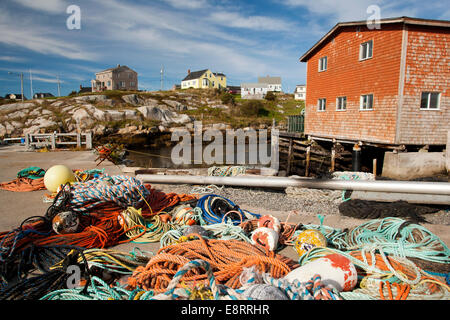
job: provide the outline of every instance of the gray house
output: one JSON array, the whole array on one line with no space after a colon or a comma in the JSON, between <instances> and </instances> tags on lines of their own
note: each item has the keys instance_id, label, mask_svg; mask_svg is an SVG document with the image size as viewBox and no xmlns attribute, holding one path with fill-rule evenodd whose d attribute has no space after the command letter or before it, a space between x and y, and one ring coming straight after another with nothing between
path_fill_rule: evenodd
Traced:
<instances>
[{"instance_id":1,"label":"gray house","mask_svg":"<svg viewBox=\"0 0 450 320\"><path fill-rule=\"evenodd\" d=\"M92 87L92 92L101 92L107 90L115 90L138 91L138 76L137 72L133 70L126 66L117 65L117 67L104 70L100 72L96 73L96 79L91 81Z\"/></svg>"},{"instance_id":2,"label":"gray house","mask_svg":"<svg viewBox=\"0 0 450 320\"><path fill-rule=\"evenodd\" d=\"M264 77L258 77L258 83L263 84L267 84L268 86L269 91L280 92L282 91L282 82L281 77L273 77L268 76Z\"/></svg>"}]
</instances>

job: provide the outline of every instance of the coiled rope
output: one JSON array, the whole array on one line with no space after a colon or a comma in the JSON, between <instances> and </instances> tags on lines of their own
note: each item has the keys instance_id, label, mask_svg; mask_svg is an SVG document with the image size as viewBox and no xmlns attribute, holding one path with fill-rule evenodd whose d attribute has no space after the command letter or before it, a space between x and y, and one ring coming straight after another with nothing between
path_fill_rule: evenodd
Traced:
<instances>
[{"instance_id":1,"label":"coiled rope","mask_svg":"<svg viewBox=\"0 0 450 320\"><path fill-rule=\"evenodd\" d=\"M158 252L149 262L144 268L138 267L128 281L130 287L134 289L138 287L146 291L153 290L156 292L164 292L172 278L183 265L192 260L201 259L209 263L213 269L214 275L219 282L233 288L239 287L239 276L243 268L255 265L263 272L270 272L271 275L277 278L284 276L294 268L297 264L290 259L273 253L266 253L262 249L245 242L237 240L226 240L205 239L197 234L190 234L197 236L198 240L174 244L161 248ZM205 275L190 272L185 274L183 280L187 283L194 281L198 283L205 281Z\"/></svg>"},{"instance_id":2,"label":"coiled rope","mask_svg":"<svg viewBox=\"0 0 450 320\"><path fill-rule=\"evenodd\" d=\"M384 253L396 256L421 259L426 261L444 264L450 264L450 250L446 244L437 236L421 225L411 223L399 218L390 217L388 218L371 220L349 230L335 229L327 226L307 225L303 227L321 230L327 239L329 245L342 250L354 250L359 249L366 245L376 244ZM299 231L296 231L293 237L297 236Z\"/></svg>"},{"instance_id":3,"label":"coiled rope","mask_svg":"<svg viewBox=\"0 0 450 320\"><path fill-rule=\"evenodd\" d=\"M244 166L214 166L209 168L208 169L208 176L236 176L247 173L246 172L246 167Z\"/></svg>"},{"instance_id":4,"label":"coiled rope","mask_svg":"<svg viewBox=\"0 0 450 320\"><path fill-rule=\"evenodd\" d=\"M254 218L258 218L262 217L258 214L252 213L246 210L243 210L232 201L224 197L214 194L209 194L202 197L198 200L197 205L202 211L202 217L203 221L207 224L212 224L219 223L223 222L226 214L232 212L230 216L226 217L226 222L230 222L237 225L245 220Z\"/></svg>"},{"instance_id":5,"label":"coiled rope","mask_svg":"<svg viewBox=\"0 0 450 320\"><path fill-rule=\"evenodd\" d=\"M246 233L240 226L236 226L232 224L228 223L217 223L219 224L205 225L202 227L212 235L206 238L210 239L233 240L239 240L244 241L250 243L251 241ZM160 242L160 246L163 247L167 246L171 244L179 242L185 232L190 226L183 226L178 229L169 231L164 234L161 238Z\"/></svg>"}]
</instances>

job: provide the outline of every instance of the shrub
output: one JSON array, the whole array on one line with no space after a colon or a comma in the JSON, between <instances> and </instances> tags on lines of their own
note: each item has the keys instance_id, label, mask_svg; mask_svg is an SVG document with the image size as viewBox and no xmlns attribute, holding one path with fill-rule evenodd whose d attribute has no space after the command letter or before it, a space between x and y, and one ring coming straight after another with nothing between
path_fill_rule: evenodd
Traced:
<instances>
[{"instance_id":1,"label":"shrub","mask_svg":"<svg viewBox=\"0 0 450 320\"><path fill-rule=\"evenodd\" d=\"M234 97L231 93L225 92L221 94L221 97L220 97L223 104L228 105L228 104L235 105L235 101Z\"/></svg>"},{"instance_id":2,"label":"shrub","mask_svg":"<svg viewBox=\"0 0 450 320\"><path fill-rule=\"evenodd\" d=\"M268 111L264 109L264 104L259 100L249 100L244 102L240 109L240 112L242 116L254 116L263 115Z\"/></svg>"},{"instance_id":3,"label":"shrub","mask_svg":"<svg viewBox=\"0 0 450 320\"><path fill-rule=\"evenodd\" d=\"M271 101L275 101L276 99L276 94L275 96L274 92L270 91L266 94L265 98L266 100Z\"/></svg>"}]
</instances>

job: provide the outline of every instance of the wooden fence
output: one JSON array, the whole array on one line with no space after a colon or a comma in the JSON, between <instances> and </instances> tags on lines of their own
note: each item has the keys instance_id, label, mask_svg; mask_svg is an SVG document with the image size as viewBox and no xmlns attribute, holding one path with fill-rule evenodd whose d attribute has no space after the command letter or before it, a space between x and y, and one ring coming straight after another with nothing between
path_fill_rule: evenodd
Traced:
<instances>
[{"instance_id":1,"label":"wooden fence","mask_svg":"<svg viewBox=\"0 0 450 320\"><path fill-rule=\"evenodd\" d=\"M33 147L45 147L49 146L53 149L55 149L59 146L64 145L75 145L78 147L82 147L83 145L88 149L92 149L92 133L48 133L43 134L25 134L25 144L27 148Z\"/></svg>"}]
</instances>

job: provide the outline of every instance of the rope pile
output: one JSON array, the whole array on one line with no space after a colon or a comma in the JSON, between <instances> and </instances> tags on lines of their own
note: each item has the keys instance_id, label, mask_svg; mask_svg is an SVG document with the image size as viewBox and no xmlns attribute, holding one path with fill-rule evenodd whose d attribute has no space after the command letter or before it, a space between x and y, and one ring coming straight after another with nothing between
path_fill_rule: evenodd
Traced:
<instances>
[{"instance_id":1,"label":"rope pile","mask_svg":"<svg viewBox=\"0 0 450 320\"><path fill-rule=\"evenodd\" d=\"M391 300L426 299L450 299L449 275L450 249L436 235L420 225L395 217L371 220L349 229L336 229L323 225L325 215L319 215L320 225L306 225L288 222L292 212L283 223L268 215L263 216L242 209L231 200L212 193L199 197L193 194L164 193L129 176L110 176L100 171L78 171L76 184L62 186L44 215L29 217L13 230L0 233L0 299L85 300L146 300L213 299L249 300L264 297L297 300L341 300L364 299ZM338 254L349 260L356 268L359 280L353 291L339 292L332 286L325 285L329 279L318 272L304 281L287 281L285 277L295 269L331 254ZM308 229L319 230L327 240L326 247L313 247L300 256L298 262L277 253L284 246L293 246L299 234ZM77 232L58 234L51 227L55 216L64 211L74 212L80 220ZM277 233L278 246L274 250L250 240L254 231L264 228ZM141 243L159 243L160 249L155 253L144 253L137 248L128 254L110 248L128 242ZM82 272L81 282L74 288L67 288L68 275L67 270L70 265L78 266ZM234 175L237 171L210 169L213 175Z\"/></svg>"},{"instance_id":2,"label":"rope pile","mask_svg":"<svg viewBox=\"0 0 450 320\"><path fill-rule=\"evenodd\" d=\"M130 287L134 289L138 287L147 291L152 290L159 293L165 291L176 272L185 264L193 260L200 259L209 263L213 269L213 273L218 282L232 288L237 288L240 286L239 281L239 277L244 267L256 266L260 272L269 272L273 277L278 278L285 275L298 265L295 262L285 257L272 253L266 253L262 249L241 241L235 240L210 240L202 238L200 235L195 235L200 239L187 242L174 244L161 248L145 267L138 267L129 280ZM183 277L183 281L187 283L192 282L202 282L206 280L206 275L193 272L188 272Z\"/></svg>"},{"instance_id":3,"label":"rope pile","mask_svg":"<svg viewBox=\"0 0 450 320\"><path fill-rule=\"evenodd\" d=\"M311 225L305 225L304 228L309 228L321 230L324 234L329 244L338 249L345 250L352 250L359 249L366 245L370 245L374 244L382 248L385 253L401 257L415 258L431 262L450 265L450 250L446 244L437 236L424 227L399 218L392 217L388 218L371 220L348 230L341 230L323 226Z\"/></svg>"},{"instance_id":4,"label":"rope pile","mask_svg":"<svg viewBox=\"0 0 450 320\"><path fill-rule=\"evenodd\" d=\"M222 176L220 177L229 176L236 176L241 175L246 173L246 167L244 166L224 166L216 167L218 166L215 166L208 168L208 176Z\"/></svg>"},{"instance_id":5,"label":"rope pile","mask_svg":"<svg viewBox=\"0 0 450 320\"><path fill-rule=\"evenodd\" d=\"M198 200L197 205L202 211L202 218L205 224L212 224L231 221L230 222L236 225L243 222L245 220L250 219L255 217L259 218L261 215L253 213L242 209L229 199L218 195L213 194L209 194L202 197Z\"/></svg>"}]
</instances>

